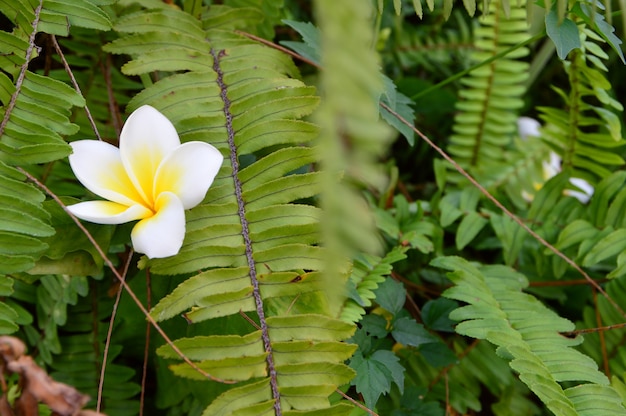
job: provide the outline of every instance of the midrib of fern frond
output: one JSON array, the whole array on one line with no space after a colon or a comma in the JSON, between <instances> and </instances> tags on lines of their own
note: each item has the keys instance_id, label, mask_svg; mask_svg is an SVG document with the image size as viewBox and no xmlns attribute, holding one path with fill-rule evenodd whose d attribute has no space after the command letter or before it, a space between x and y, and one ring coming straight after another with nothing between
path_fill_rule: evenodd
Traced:
<instances>
[{"instance_id":1,"label":"midrib of fern frond","mask_svg":"<svg viewBox=\"0 0 626 416\"><path fill-rule=\"evenodd\" d=\"M575 151L575 147L578 142L579 120L581 113L581 105L582 97L580 93L581 84L579 63L581 58L581 53L580 49L576 49L571 52L572 56L567 72L571 89L569 96L569 113L568 134L566 137L566 146L563 158L562 165L566 167L572 167Z\"/></svg>"},{"instance_id":2,"label":"midrib of fern frond","mask_svg":"<svg viewBox=\"0 0 626 416\"><path fill-rule=\"evenodd\" d=\"M245 253L249 271L249 277L253 287L253 294L264 350L266 354L265 359L270 379L270 386L274 402L273 406L277 416L282 413L276 370L274 360L273 349L271 345L267 322L264 309L264 303L260 293L256 262L253 256L253 249L248 220L246 216L246 204L242 196L242 184L239 177L240 170L237 155L237 148L235 144L235 131L233 127L233 116L231 112L231 103L228 97L228 88L224 82L224 74L220 65L220 60L224 51L217 51L211 47L211 55L213 59L213 68L217 76L216 82L219 86L221 98L224 104L223 110L226 121L226 128L230 160L237 204L237 210L242 228L241 233L243 237L245 246Z\"/></svg>"},{"instance_id":3,"label":"midrib of fern frond","mask_svg":"<svg viewBox=\"0 0 626 416\"><path fill-rule=\"evenodd\" d=\"M486 67L490 69L486 82L487 86L484 90L487 98L486 99L482 110L479 114L480 116L476 136L476 142L472 150L472 155L469 162L469 166L475 166L479 163L480 151L487 123L488 123L488 110L490 107L489 103L493 98L493 93L495 73L497 69L497 61L493 61ZM501 7L495 7L495 11L493 11L492 16L495 21L493 26L494 30L494 35L492 39L492 44L490 49L491 57L495 56L498 51L498 35L499 31Z\"/></svg>"}]
</instances>

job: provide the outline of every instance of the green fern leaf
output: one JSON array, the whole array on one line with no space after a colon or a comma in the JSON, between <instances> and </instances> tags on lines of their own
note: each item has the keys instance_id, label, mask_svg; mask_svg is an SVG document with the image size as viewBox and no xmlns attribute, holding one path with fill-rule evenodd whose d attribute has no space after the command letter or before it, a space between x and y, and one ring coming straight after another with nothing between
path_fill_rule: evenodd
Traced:
<instances>
[{"instance_id":1,"label":"green fern leaf","mask_svg":"<svg viewBox=\"0 0 626 416\"><path fill-rule=\"evenodd\" d=\"M462 166L470 169L473 174L484 181L493 182L509 168L504 162L507 153L501 150L510 144L515 131L517 112L523 105L521 97L525 89L523 84L527 76L528 64L519 60L528 54L527 48L521 47L488 65L483 66L471 72L469 77L465 77L462 81L465 87L460 93L461 99L457 103L458 113L453 127L454 133L450 138L449 151ZM489 14L481 20L481 26L475 30L475 45L478 49L471 54L472 58L476 63L490 58L506 49L519 44L528 38L524 3L517 3L511 8L509 18L505 17L504 2L491 1L489 7ZM451 180L460 180L455 175Z\"/></svg>"},{"instance_id":2,"label":"green fern leaf","mask_svg":"<svg viewBox=\"0 0 626 416\"><path fill-rule=\"evenodd\" d=\"M106 51L133 57L122 69L126 74L143 74L159 70L162 78L138 94L129 104L130 109L149 103L164 113L176 126L182 141L199 140L210 142L226 155L226 160L202 204L187 213L187 232L181 252L175 257L141 262L157 274L193 273L150 311L155 320L166 320L181 314L190 322L224 319L243 319L240 314L247 313L260 324L243 333L206 335L174 341L183 353L214 377L243 382L228 389L203 412L208 415L261 414L279 409L284 414L345 414L352 406L330 404L328 397L338 385L348 383L355 373L343 363L355 349L342 341L351 336L355 328L332 317L339 306L330 304L324 294L333 289L323 286L326 250L320 246L320 209L301 203L321 192L320 173L311 171L311 165L319 161L319 150L308 145L319 134L316 126L299 119L310 114L320 101L314 90L296 79L298 72L292 61L280 52L253 43L245 37L223 30L223 13L245 22L250 16L250 8L230 10L218 6L215 16L210 10L199 20L176 9L158 9L126 15L117 21L114 28L125 35L105 46ZM185 363L172 364L172 372L185 378L198 379L202 376ZM157 351L163 358L180 359L165 345Z\"/></svg>"},{"instance_id":3,"label":"green fern leaf","mask_svg":"<svg viewBox=\"0 0 626 416\"><path fill-rule=\"evenodd\" d=\"M372 306L372 300L377 296L373 293L378 287L378 285L384 281L386 276L390 274L392 269L392 264L406 258L405 252L406 248L394 248L383 258L364 254L357 258L353 263L353 269L350 278L350 299L347 300L341 313L341 319L350 322L359 322L365 313L364 307Z\"/></svg>"},{"instance_id":4,"label":"green fern leaf","mask_svg":"<svg viewBox=\"0 0 626 416\"><path fill-rule=\"evenodd\" d=\"M58 337L62 353L53 355L50 364L51 369L50 374L54 379L71 385L91 396L93 406L98 395L98 385L101 376L100 369L105 342L106 331L99 324L103 311L95 307L94 298L103 301L109 301L107 281L92 283L90 297L80 297L72 299L70 285L66 283L56 288L58 300L54 310L67 309L67 315L71 317L62 327L63 335ZM142 388L133 380L137 372L132 368L117 362L123 350L122 345L114 343L109 345L103 393L103 410L110 414L133 416L139 412L139 404L136 398ZM70 300L71 305L66 305L61 301L62 297ZM49 294L53 296L54 291L49 289ZM49 302L42 302L47 307Z\"/></svg>"},{"instance_id":5,"label":"green fern leaf","mask_svg":"<svg viewBox=\"0 0 626 416\"><path fill-rule=\"evenodd\" d=\"M18 316L17 312L10 306L3 302L0 302L0 335L10 334L18 330L19 328L16 323ZM7 297L13 293L13 279L9 277L0 278L0 296ZM8 257L7 261L15 261ZM3 265L5 259L2 259ZM2 257L6 257L3 254Z\"/></svg>"},{"instance_id":6,"label":"green fern leaf","mask_svg":"<svg viewBox=\"0 0 626 416\"><path fill-rule=\"evenodd\" d=\"M110 30L111 23L106 13L98 7L103 2L91 0L84 0L79 3L69 0L46 0L44 6L44 11L53 14L64 16L68 21L70 25L80 27L96 29L104 31Z\"/></svg>"},{"instance_id":7,"label":"green fern leaf","mask_svg":"<svg viewBox=\"0 0 626 416\"><path fill-rule=\"evenodd\" d=\"M0 2L0 9L15 25L12 33L0 32L2 57L0 67L4 71L0 76L0 151L0 230L2 234L0 273L12 273L30 270L49 246L40 237L51 237L55 231L49 224L50 214L41 207L45 196L30 185L24 183L26 176L9 165L20 166L50 162L67 156L71 149L64 140L64 136L70 136L78 132L78 126L70 122L72 107L85 105L85 101L73 88L51 77L39 75L28 70L28 63L36 57L35 36L38 30L44 30L46 25L40 25L45 17L50 15L49 9L38 7L34 8L27 2ZM58 3L48 2L51 7Z\"/></svg>"},{"instance_id":8,"label":"green fern leaf","mask_svg":"<svg viewBox=\"0 0 626 416\"><path fill-rule=\"evenodd\" d=\"M456 328L457 332L464 335L487 340L498 346L499 356L510 360L510 366L520 374L520 378L543 402L556 415L571 415L584 414L594 409L607 409L610 414L626 414L618 394L609 386L607 377L597 370L597 364L589 357L570 347L580 343L582 339L572 339L561 336L558 332L568 332L574 329L573 323L558 316L533 297L520 291L528 284L524 276L502 266L484 266L479 268L460 258L454 257L442 257L434 260L433 265L449 270L448 276L455 285L443 294L447 297L469 303L452 312L450 318L461 321Z\"/></svg>"},{"instance_id":9,"label":"green fern leaf","mask_svg":"<svg viewBox=\"0 0 626 416\"><path fill-rule=\"evenodd\" d=\"M607 70L602 61L608 58L595 41L598 37L584 25L576 26L581 47L572 51L566 68L570 81L570 92L554 89L565 101L566 109L539 107L546 125L542 132L542 137L553 150L563 157L563 169L572 171L572 176L581 177L593 183L603 179L610 175L612 167L624 164L624 159L614 151L615 147L621 146L625 143L621 136L621 125L618 121L619 117L613 111L623 112L623 106L607 93L612 87L603 74ZM603 106L588 103L595 100L599 101Z\"/></svg>"}]
</instances>

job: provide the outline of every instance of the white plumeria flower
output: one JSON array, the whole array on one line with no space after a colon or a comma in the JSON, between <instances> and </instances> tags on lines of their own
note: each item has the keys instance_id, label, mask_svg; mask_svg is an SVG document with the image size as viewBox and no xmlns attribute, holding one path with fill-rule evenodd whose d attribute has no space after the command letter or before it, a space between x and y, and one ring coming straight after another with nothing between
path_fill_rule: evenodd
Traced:
<instances>
[{"instance_id":1,"label":"white plumeria flower","mask_svg":"<svg viewBox=\"0 0 626 416\"><path fill-rule=\"evenodd\" d=\"M217 149L209 144L195 141L182 144L172 123L162 114L151 106L145 105L132 112L122 130L119 148L105 142L94 140L81 140L70 143L74 152L69 157L70 165L79 181L90 191L107 200L83 202L67 207L76 216L84 220L101 224L118 224L138 220L131 233L131 239L135 251L146 254L150 258L161 258L177 254L181 248L185 234L185 210L198 205L204 198L223 162L223 157Z\"/></svg>"},{"instance_id":2,"label":"white plumeria flower","mask_svg":"<svg viewBox=\"0 0 626 416\"><path fill-rule=\"evenodd\" d=\"M569 182L581 192L567 189L563 194L576 198L583 204L587 203L594 193L594 187L582 178L569 178ZM518 131L519 136L524 142L530 137L541 137L540 131L541 125L537 120L529 117L519 117L517 121ZM561 164L562 160L559 155L551 151L549 157L549 161L542 162L543 172L543 178L545 182L561 172ZM522 197L530 202L534 196L523 190ZM534 185L537 190L541 188L541 184Z\"/></svg>"}]
</instances>

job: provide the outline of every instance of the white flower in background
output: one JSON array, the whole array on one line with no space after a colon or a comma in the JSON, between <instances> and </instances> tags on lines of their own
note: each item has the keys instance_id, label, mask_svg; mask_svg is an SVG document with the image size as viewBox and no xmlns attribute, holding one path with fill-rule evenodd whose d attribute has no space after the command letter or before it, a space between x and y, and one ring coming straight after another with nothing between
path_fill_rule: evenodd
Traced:
<instances>
[{"instance_id":1,"label":"white flower in background","mask_svg":"<svg viewBox=\"0 0 626 416\"><path fill-rule=\"evenodd\" d=\"M131 233L131 239L135 251L146 254L150 258L161 258L177 254L181 248L185 234L185 210L198 205L204 198L223 162L223 157L217 149L209 144L195 141L182 144L172 123L162 114L151 106L144 105L130 115L121 132L119 148L105 142L94 140L81 140L70 143L74 152L69 157L70 165L79 181L90 191L107 200L83 202L67 207L79 219L101 224L118 224L138 220Z\"/></svg>"},{"instance_id":2,"label":"white flower in background","mask_svg":"<svg viewBox=\"0 0 626 416\"><path fill-rule=\"evenodd\" d=\"M594 187L585 180L580 178L570 178L569 182L580 191L566 189L563 194L576 198L582 203L587 203L594 193ZM541 126L538 121L529 117L521 117L517 119L518 131L518 135L524 142L530 137L540 137L540 130ZM543 171L544 182L561 172L561 164L562 160L559 155L551 151L549 157L549 161L542 161ZM522 191L524 199L531 201L533 197L527 191ZM541 188L540 184L537 189Z\"/></svg>"},{"instance_id":3,"label":"white flower in background","mask_svg":"<svg viewBox=\"0 0 626 416\"><path fill-rule=\"evenodd\" d=\"M518 133L519 137L524 141L528 139L528 137L540 137L540 129L541 125L538 121L532 118L528 117L520 117L517 119Z\"/></svg>"}]
</instances>

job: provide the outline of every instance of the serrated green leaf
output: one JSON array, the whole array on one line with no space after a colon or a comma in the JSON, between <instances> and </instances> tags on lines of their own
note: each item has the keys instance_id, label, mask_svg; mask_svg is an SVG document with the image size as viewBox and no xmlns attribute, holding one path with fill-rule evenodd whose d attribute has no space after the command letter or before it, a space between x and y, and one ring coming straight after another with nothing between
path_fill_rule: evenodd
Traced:
<instances>
[{"instance_id":1,"label":"serrated green leaf","mask_svg":"<svg viewBox=\"0 0 626 416\"><path fill-rule=\"evenodd\" d=\"M386 337L389 332L387 320L382 316L375 314L368 314L362 318L361 323L361 328L369 334L373 336L378 338L382 338Z\"/></svg>"},{"instance_id":2,"label":"serrated green leaf","mask_svg":"<svg viewBox=\"0 0 626 416\"><path fill-rule=\"evenodd\" d=\"M415 135L412 126L415 120L414 110L410 105L414 103L410 98L401 93L396 91L397 87L389 77L383 75L383 79L385 84L385 91L381 96L381 103L385 105L380 107L380 114L387 123L393 127L405 137L409 145L413 146L415 141ZM411 125L407 125L395 115L391 113L385 106L387 106Z\"/></svg>"},{"instance_id":3,"label":"serrated green leaf","mask_svg":"<svg viewBox=\"0 0 626 416\"><path fill-rule=\"evenodd\" d=\"M381 394L385 394L390 391L392 380L402 391L404 384L404 373L405 369L399 363L398 357L390 351L386 350L378 350L368 357L364 357L359 353L355 354L349 365L356 371L357 375L352 382L358 392L362 394L367 408L373 408Z\"/></svg>"},{"instance_id":4,"label":"serrated green leaf","mask_svg":"<svg viewBox=\"0 0 626 416\"><path fill-rule=\"evenodd\" d=\"M407 317L403 317L393 322L393 327L391 333L396 341L404 345L417 347L423 344L431 343L437 341L437 338L427 331L422 324L419 324L412 319Z\"/></svg>"},{"instance_id":5,"label":"serrated green leaf","mask_svg":"<svg viewBox=\"0 0 626 416\"><path fill-rule=\"evenodd\" d=\"M406 300L406 291L402 283L388 277L384 282L379 285L376 291L376 302L382 307L394 315L398 314L402 309Z\"/></svg>"},{"instance_id":6,"label":"serrated green leaf","mask_svg":"<svg viewBox=\"0 0 626 416\"><path fill-rule=\"evenodd\" d=\"M320 63L320 38L319 29L309 22L300 22L289 20L283 20L283 22L298 32L302 37L304 43L281 41L280 44L288 47L315 63L319 65Z\"/></svg>"}]
</instances>

